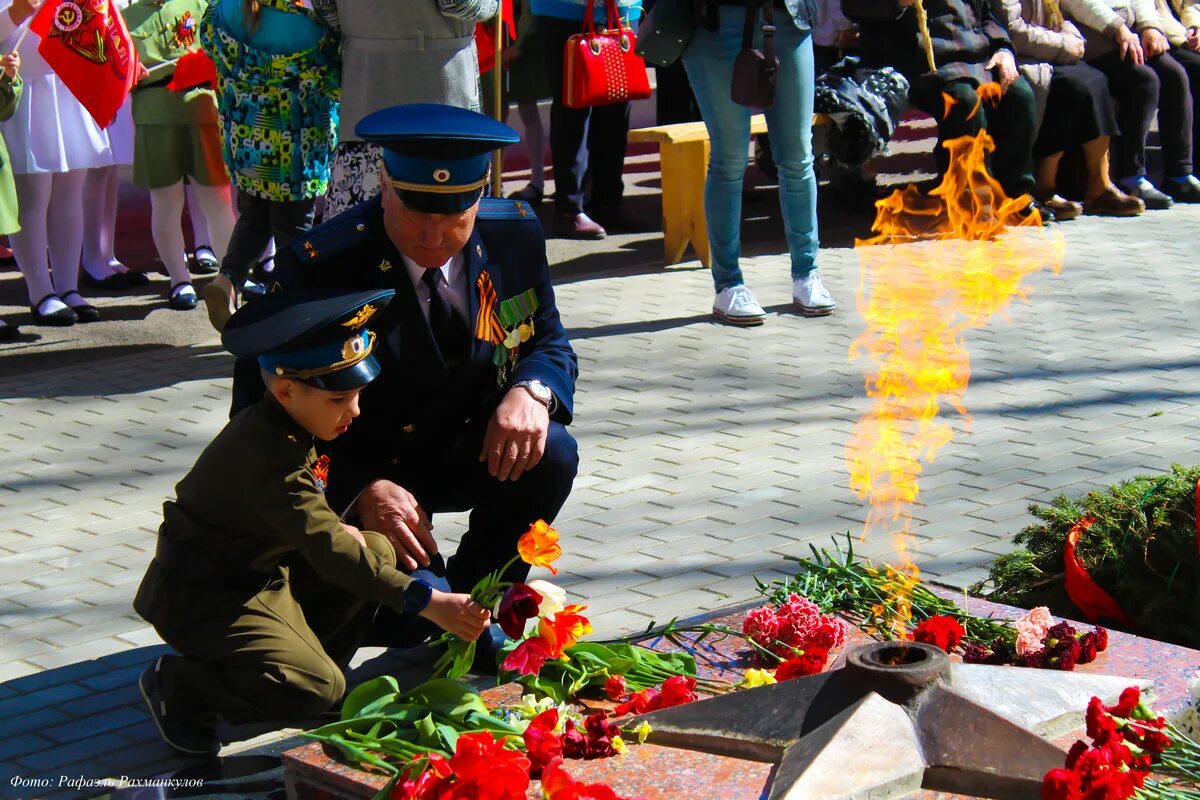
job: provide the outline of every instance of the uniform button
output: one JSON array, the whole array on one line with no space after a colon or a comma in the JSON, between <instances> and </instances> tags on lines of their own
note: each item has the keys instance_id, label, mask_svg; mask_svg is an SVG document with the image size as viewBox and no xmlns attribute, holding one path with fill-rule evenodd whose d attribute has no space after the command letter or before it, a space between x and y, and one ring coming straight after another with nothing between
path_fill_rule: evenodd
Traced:
<instances>
[{"instance_id":1,"label":"uniform button","mask_svg":"<svg viewBox=\"0 0 1200 800\"><path fill-rule=\"evenodd\" d=\"M359 232L363 232L365 229L365 225L362 223L358 223L356 226L356 230Z\"/></svg>"},{"instance_id":2,"label":"uniform button","mask_svg":"<svg viewBox=\"0 0 1200 800\"><path fill-rule=\"evenodd\" d=\"M415 425L411 424L407 424L402 427L402 432L406 434L412 433L415 429Z\"/></svg>"},{"instance_id":3,"label":"uniform button","mask_svg":"<svg viewBox=\"0 0 1200 800\"><path fill-rule=\"evenodd\" d=\"M399 458L393 458L390 463L394 465L398 464L399 462Z\"/></svg>"},{"instance_id":4,"label":"uniform button","mask_svg":"<svg viewBox=\"0 0 1200 800\"><path fill-rule=\"evenodd\" d=\"M465 425L469 425L471 423L472 419L471 417L466 417L463 421L464 426Z\"/></svg>"}]
</instances>

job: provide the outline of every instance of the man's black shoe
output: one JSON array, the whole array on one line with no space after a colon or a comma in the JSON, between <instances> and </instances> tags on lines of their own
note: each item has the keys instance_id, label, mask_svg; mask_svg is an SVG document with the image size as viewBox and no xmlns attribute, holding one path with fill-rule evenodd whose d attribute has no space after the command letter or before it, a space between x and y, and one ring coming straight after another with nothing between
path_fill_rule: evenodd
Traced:
<instances>
[{"instance_id":1,"label":"man's black shoe","mask_svg":"<svg viewBox=\"0 0 1200 800\"><path fill-rule=\"evenodd\" d=\"M1189 174L1183 182L1173 179L1167 179L1161 185L1161 190L1171 197L1174 201L1187 204L1200 203L1200 179Z\"/></svg>"},{"instance_id":2,"label":"man's black shoe","mask_svg":"<svg viewBox=\"0 0 1200 800\"><path fill-rule=\"evenodd\" d=\"M194 722L184 722L169 716L161 695L160 672L164 657L159 657L139 678L139 689L162 738L170 747L184 754L214 756L218 753L221 746L216 734L215 727Z\"/></svg>"}]
</instances>

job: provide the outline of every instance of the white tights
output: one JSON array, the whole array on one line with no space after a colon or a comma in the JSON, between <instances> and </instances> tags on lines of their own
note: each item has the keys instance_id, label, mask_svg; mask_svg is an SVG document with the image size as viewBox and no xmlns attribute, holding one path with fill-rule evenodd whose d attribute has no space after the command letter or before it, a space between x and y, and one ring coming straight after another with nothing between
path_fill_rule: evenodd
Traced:
<instances>
[{"instance_id":1,"label":"white tights","mask_svg":"<svg viewBox=\"0 0 1200 800\"><path fill-rule=\"evenodd\" d=\"M517 104L518 114L525 132L524 139L530 163L531 176L530 185L544 191L545 177L545 148L544 129L539 109L536 102Z\"/></svg>"},{"instance_id":2,"label":"white tights","mask_svg":"<svg viewBox=\"0 0 1200 800\"><path fill-rule=\"evenodd\" d=\"M184 182L180 181L169 186L150 190L151 206L151 233L160 257L166 267L173 287L191 280L184 257L186 248L182 227L182 216L185 200ZM218 259L223 259L234 224L229 185L208 186L189 184L189 194L203 216L210 242L197 240L197 245L209 243Z\"/></svg>"},{"instance_id":3,"label":"white tights","mask_svg":"<svg viewBox=\"0 0 1200 800\"><path fill-rule=\"evenodd\" d=\"M82 194L87 170L73 170L61 173L14 174L18 200L21 231L10 235L10 243L25 280L31 306L50 294L64 295L78 288L83 229L83 207ZM57 310L58 306L52 302L39 309L43 314ZM71 297L74 306L83 301L77 297Z\"/></svg>"},{"instance_id":4,"label":"white tights","mask_svg":"<svg viewBox=\"0 0 1200 800\"><path fill-rule=\"evenodd\" d=\"M115 273L127 272L128 268L116 259L114 249L118 207L119 173L120 167L114 165L86 170L83 205L87 212L84 219L84 231L82 245L82 260L84 268L94 279L101 280Z\"/></svg>"}]
</instances>

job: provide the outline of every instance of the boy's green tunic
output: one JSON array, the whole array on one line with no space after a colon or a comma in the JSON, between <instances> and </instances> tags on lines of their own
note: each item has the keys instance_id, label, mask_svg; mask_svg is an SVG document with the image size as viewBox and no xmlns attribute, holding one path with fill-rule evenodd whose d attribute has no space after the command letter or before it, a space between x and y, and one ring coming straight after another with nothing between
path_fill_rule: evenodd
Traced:
<instances>
[{"instance_id":1,"label":"boy's green tunic","mask_svg":"<svg viewBox=\"0 0 1200 800\"><path fill-rule=\"evenodd\" d=\"M402 611L402 593L412 579L395 568L395 552L383 536L366 531L367 549L347 533L325 500L312 438L270 395L236 415L202 454L193 469L177 486L177 500L165 502L158 548L134 600L134 607L183 658L164 661L162 681L167 706L185 714L219 713L230 722L299 720L324 710L338 700L346 689L342 673L381 603Z\"/></svg>"}]
</instances>

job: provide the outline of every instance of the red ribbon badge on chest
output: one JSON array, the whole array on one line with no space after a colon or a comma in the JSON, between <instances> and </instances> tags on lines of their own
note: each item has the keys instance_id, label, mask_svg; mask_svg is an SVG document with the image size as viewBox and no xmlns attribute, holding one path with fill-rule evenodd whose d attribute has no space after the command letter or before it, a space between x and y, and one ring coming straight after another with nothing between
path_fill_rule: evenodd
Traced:
<instances>
[{"instance_id":1,"label":"red ribbon badge on chest","mask_svg":"<svg viewBox=\"0 0 1200 800\"><path fill-rule=\"evenodd\" d=\"M325 493L328 479L330 459L328 455L326 454L320 456L312 468L316 486L319 492Z\"/></svg>"},{"instance_id":2,"label":"red ribbon badge on chest","mask_svg":"<svg viewBox=\"0 0 1200 800\"><path fill-rule=\"evenodd\" d=\"M182 17L178 20L175 33L172 39L172 43L176 48L183 47L190 47L195 43L196 35L196 21L190 11L185 11Z\"/></svg>"}]
</instances>

